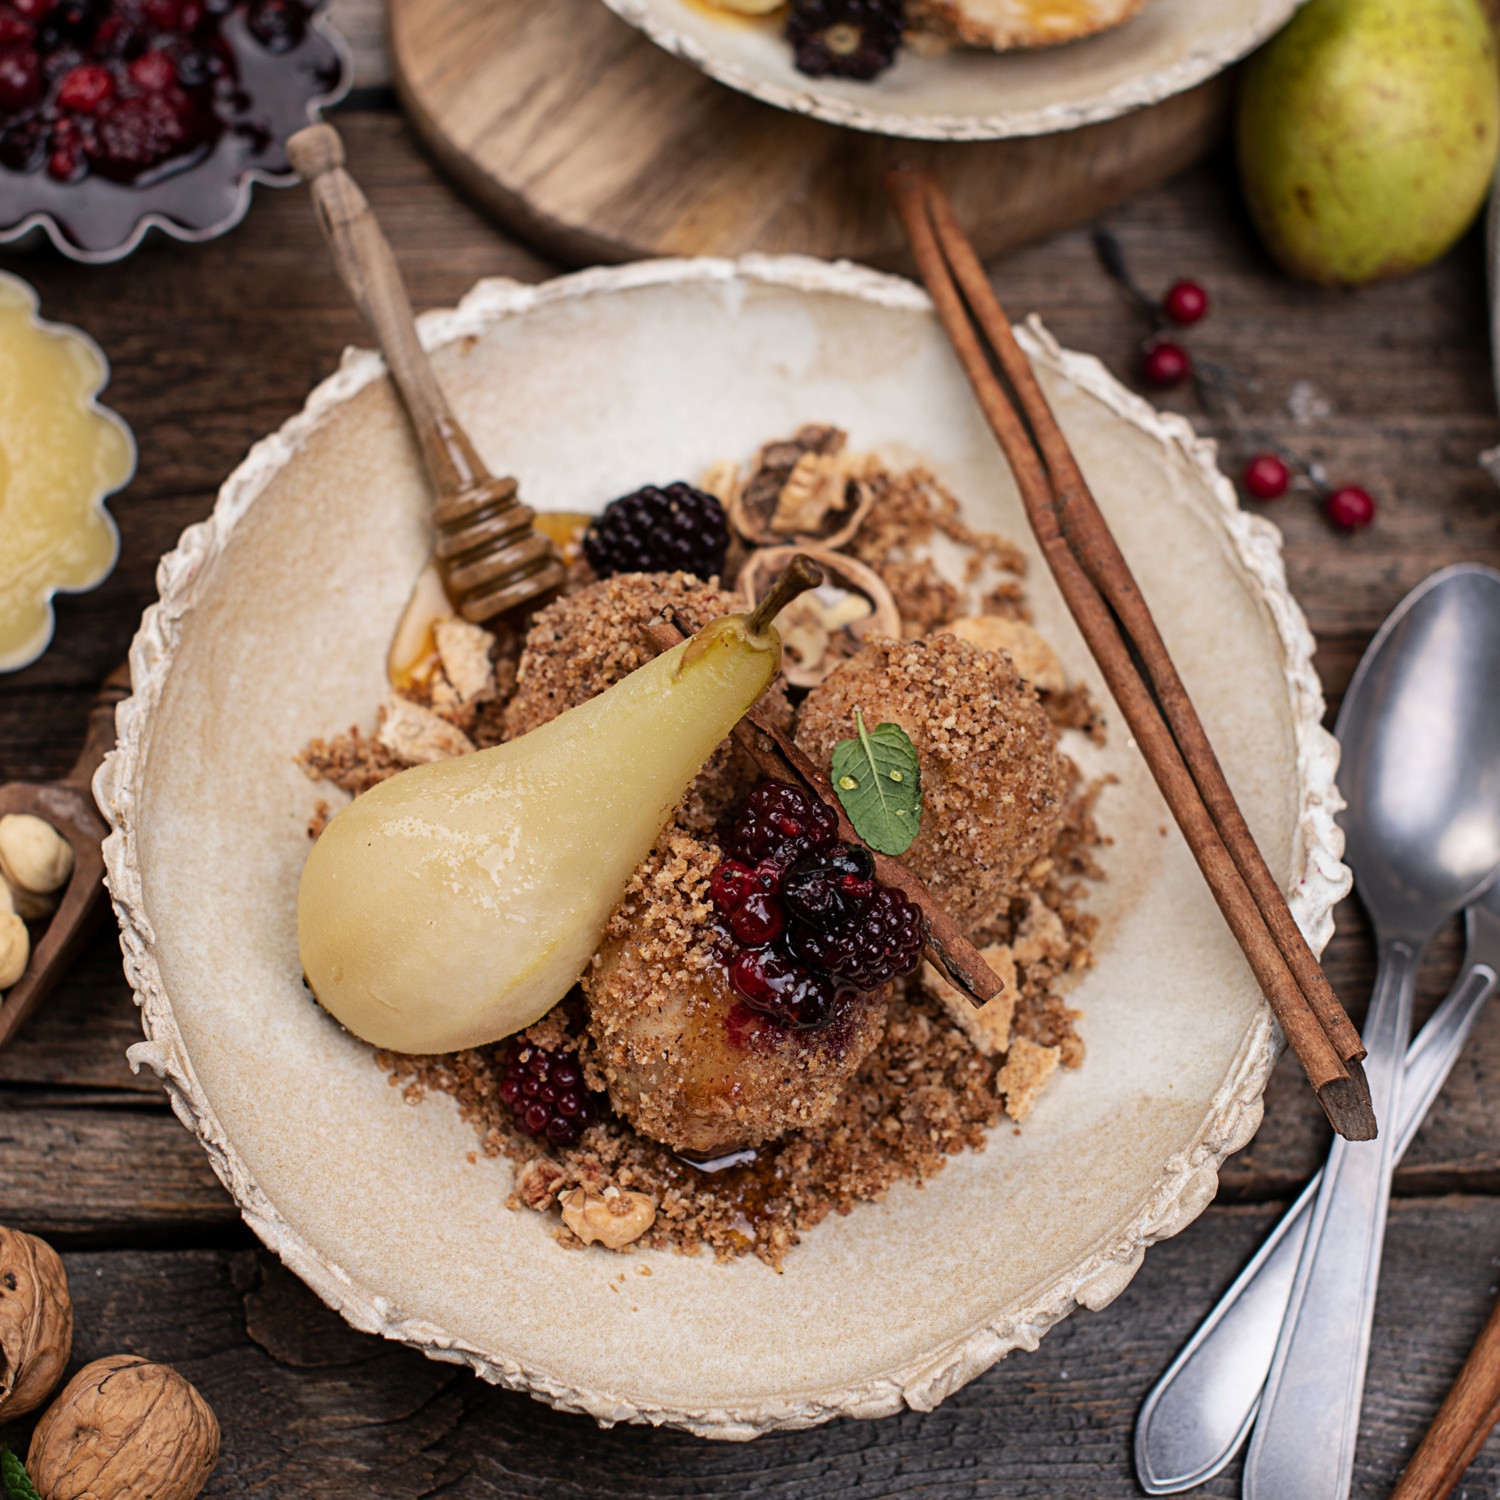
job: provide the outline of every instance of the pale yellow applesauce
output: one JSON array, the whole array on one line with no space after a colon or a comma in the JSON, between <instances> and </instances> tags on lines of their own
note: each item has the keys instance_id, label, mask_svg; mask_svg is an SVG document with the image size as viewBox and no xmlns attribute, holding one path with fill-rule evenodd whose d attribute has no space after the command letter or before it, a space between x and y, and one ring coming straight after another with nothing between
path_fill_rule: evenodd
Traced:
<instances>
[{"instance_id":1,"label":"pale yellow applesauce","mask_svg":"<svg viewBox=\"0 0 1500 1500\"><path fill-rule=\"evenodd\" d=\"M17 278L0 273L0 671L23 666L42 652L52 634L51 594L57 590L81 590L97 584L111 569L118 549L116 531L100 500L128 480L134 464L133 442L119 419L91 404L106 377L105 363L91 342L70 330L37 323L32 289Z\"/></svg>"}]
</instances>

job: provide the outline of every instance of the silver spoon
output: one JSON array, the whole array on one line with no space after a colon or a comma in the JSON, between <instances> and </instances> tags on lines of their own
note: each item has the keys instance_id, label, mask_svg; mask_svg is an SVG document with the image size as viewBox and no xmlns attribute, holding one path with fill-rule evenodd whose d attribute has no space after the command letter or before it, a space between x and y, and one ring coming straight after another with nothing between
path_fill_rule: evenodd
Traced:
<instances>
[{"instance_id":1,"label":"silver spoon","mask_svg":"<svg viewBox=\"0 0 1500 1500\"><path fill-rule=\"evenodd\" d=\"M1135 1462L1141 1486L1150 1495L1176 1494L1206 1483L1229 1465L1249 1434L1271 1366L1323 1173L1320 1169L1147 1397L1135 1428ZM1454 985L1408 1049L1402 1082L1396 1157L1398 1163L1414 1139L1500 977L1500 883L1495 883L1466 911L1466 961Z\"/></svg>"},{"instance_id":2,"label":"silver spoon","mask_svg":"<svg viewBox=\"0 0 1500 1500\"><path fill-rule=\"evenodd\" d=\"M1346 756L1340 782L1350 804L1343 821L1358 890L1375 930L1380 960L1364 1029L1365 1069L1381 1133L1376 1143L1333 1142L1245 1464L1245 1500L1345 1500L1349 1492L1399 1120L1401 1079L1419 955L1444 921L1473 900L1500 869L1500 572L1462 564L1436 574L1406 598L1381 629L1352 681L1336 728Z\"/></svg>"}]
</instances>

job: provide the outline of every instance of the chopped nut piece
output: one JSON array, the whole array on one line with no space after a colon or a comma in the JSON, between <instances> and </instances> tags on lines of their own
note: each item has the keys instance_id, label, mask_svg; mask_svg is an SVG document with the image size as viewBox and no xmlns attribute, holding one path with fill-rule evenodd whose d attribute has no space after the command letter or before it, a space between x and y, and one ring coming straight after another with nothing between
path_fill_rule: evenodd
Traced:
<instances>
[{"instance_id":1,"label":"chopped nut piece","mask_svg":"<svg viewBox=\"0 0 1500 1500\"><path fill-rule=\"evenodd\" d=\"M1060 916L1033 894L1030 899L1030 907L1012 946L1014 960L1025 967L1047 959L1063 959L1067 956L1069 944L1068 936Z\"/></svg>"},{"instance_id":2,"label":"chopped nut piece","mask_svg":"<svg viewBox=\"0 0 1500 1500\"><path fill-rule=\"evenodd\" d=\"M995 1086L1005 1097L1007 1114L1018 1124L1026 1119L1060 1060L1062 1048L1055 1046L1041 1046L1024 1037L1017 1037L1010 1049L1006 1062L996 1077Z\"/></svg>"},{"instance_id":3,"label":"chopped nut piece","mask_svg":"<svg viewBox=\"0 0 1500 1500\"><path fill-rule=\"evenodd\" d=\"M21 891L42 895L57 891L68 879L73 869L73 851L68 841L48 821L30 814L10 814L0 818L0 871L11 885Z\"/></svg>"},{"instance_id":4,"label":"chopped nut piece","mask_svg":"<svg viewBox=\"0 0 1500 1500\"><path fill-rule=\"evenodd\" d=\"M770 523L770 529L781 537L804 533L816 534L830 512L843 506L848 479L842 455L808 452L798 459L780 492Z\"/></svg>"},{"instance_id":5,"label":"chopped nut piece","mask_svg":"<svg viewBox=\"0 0 1500 1500\"><path fill-rule=\"evenodd\" d=\"M954 1021L986 1056L1003 1055L1009 1049L1011 1027L1017 993L1017 972L1010 948L1006 945L994 944L981 950L981 955L1002 981L1005 989L978 1009L963 995L929 962L924 962L921 972L923 985L929 995L941 1003Z\"/></svg>"},{"instance_id":6,"label":"chopped nut piece","mask_svg":"<svg viewBox=\"0 0 1500 1500\"><path fill-rule=\"evenodd\" d=\"M0 990L6 989L18 982L24 973L30 956L30 941L29 934L20 916L12 912L0 913Z\"/></svg>"},{"instance_id":7,"label":"chopped nut piece","mask_svg":"<svg viewBox=\"0 0 1500 1500\"><path fill-rule=\"evenodd\" d=\"M986 650L1007 652L1019 675L1039 691L1058 694L1066 689L1066 680L1061 663L1053 647L1039 631L1027 623L999 616L986 616L959 618L938 633L954 635Z\"/></svg>"},{"instance_id":8,"label":"chopped nut piece","mask_svg":"<svg viewBox=\"0 0 1500 1500\"><path fill-rule=\"evenodd\" d=\"M563 1220L569 1229L586 1243L600 1243L610 1249L618 1249L642 1236L656 1220L656 1206L654 1200L644 1193L622 1192L612 1185L599 1195L577 1187L560 1200Z\"/></svg>"},{"instance_id":9,"label":"chopped nut piece","mask_svg":"<svg viewBox=\"0 0 1500 1500\"><path fill-rule=\"evenodd\" d=\"M481 627L455 616L437 621L433 631L444 674L460 705L485 702L495 696L496 680L490 653L496 637Z\"/></svg>"},{"instance_id":10,"label":"chopped nut piece","mask_svg":"<svg viewBox=\"0 0 1500 1500\"><path fill-rule=\"evenodd\" d=\"M392 693L385 704L383 719L375 739L408 765L424 764L472 752L474 747L466 734L433 711Z\"/></svg>"},{"instance_id":11,"label":"chopped nut piece","mask_svg":"<svg viewBox=\"0 0 1500 1500\"><path fill-rule=\"evenodd\" d=\"M543 1210L552 1205L558 1185L565 1181L567 1174L549 1157L539 1157L527 1163L517 1176L515 1192L520 1201L529 1208Z\"/></svg>"}]
</instances>

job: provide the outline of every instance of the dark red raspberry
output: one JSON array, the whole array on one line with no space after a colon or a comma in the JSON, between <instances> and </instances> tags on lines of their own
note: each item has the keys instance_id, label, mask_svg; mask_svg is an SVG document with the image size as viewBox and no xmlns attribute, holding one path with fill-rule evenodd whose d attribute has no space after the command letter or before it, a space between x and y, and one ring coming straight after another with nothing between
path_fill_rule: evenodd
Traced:
<instances>
[{"instance_id":1,"label":"dark red raspberry","mask_svg":"<svg viewBox=\"0 0 1500 1500\"><path fill-rule=\"evenodd\" d=\"M14 9L31 22L39 22L49 15L56 6L57 0L11 0Z\"/></svg>"},{"instance_id":2,"label":"dark red raspberry","mask_svg":"<svg viewBox=\"0 0 1500 1500\"><path fill-rule=\"evenodd\" d=\"M115 93L114 81L108 69L98 64L85 64L73 68L63 79L57 94L57 102L61 107L81 114L93 114Z\"/></svg>"},{"instance_id":3,"label":"dark red raspberry","mask_svg":"<svg viewBox=\"0 0 1500 1500\"><path fill-rule=\"evenodd\" d=\"M1170 287L1163 300L1163 309L1168 317L1180 325L1191 325L1201 320L1209 311L1209 298L1202 286L1192 280L1179 280Z\"/></svg>"},{"instance_id":4,"label":"dark red raspberry","mask_svg":"<svg viewBox=\"0 0 1500 1500\"><path fill-rule=\"evenodd\" d=\"M177 71L171 59L161 50L151 50L143 54L130 64L127 71L132 82L140 88L149 92L162 91L175 85L177 81Z\"/></svg>"},{"instance_id":5,"label":"dark red raspberry","mask_svg":"<svg viewBox=\"0 0 1500 1500\"><path fill-rule=\"evenodd\" d=\"M126 182L161 164L198 146L204 136L190 101L177 88L117 100L99 115L95 141L88 154L99 173Z\"/></svg>"},{"instance_id":6,"label":"dark red raspberry","mask_svg":"<svg viewBox=\"0 0 1500 1500\"><path fill-rule=\"evenodd\" d=\"M1141 362L1141 376L1146 383L1163 389L1178 386L1189 377L1192 368L1190 357L1182 347L1167 339L1155 339L1145 346Z\"/></svg>"},{"instance_id":7,"label":"dark red raspberry","mask_svg":"<svg viewBox=\"0 0 1500 1500\"><path fill-rule=\"evenodd\" d=\"M40 99L43 87L42 73L38 54L30 45L14 44L0 49L0 110L15 113L28 109Z\"/></svg>"},{"instance_id":8,"label":"dark red raspberry","mask_svg":"<svg viewBox=\"0 0 1500 1500\"><path fill-rule=\"evenodd\" d=\"M838 820L827 806L790 783L767 779L758 784L747 799L729 839L726 850L747 864L768 860L786 864L801 855L825 850L837 840Z\"/></svg>"},{"instance_id":9,"label":"dark red raspberry","mask_svg":"<svg viewBox=\"0 0 1500 1500\"><path fill-rule=\"evenodd\" d=\"M778 947L742 951L730 966L730 984L748 1006L794 1029L809 1030L826 1025L836 1018L848 987L841 987L827 974L809 972Z\"/></svg>"},{"instance_id":10,"label":"dark red raspberry","mask_svg":"<svg viewBox=\"0 0 1500 1500\"><path fill-rule=\"evenodd\" d=\"M1339 529L1352 532L1370 524L1374 520L1376 506L1373 497L1363 488L1351 485L1341 487L1333 491L1325 500L1325 513L1330 523Z\"/></svg>"},{"instance_id":11,"label":"dark red raspberry","mask_svg":"<svg viewBox=\"0 0 1500 1500\"><path fill-rule=\"evenodd\" d=\"M728 524L722 504L715 498L681 481L661 487L648 486L611 502L586 531L582 547L591 568L601 578L623 573L684 571L706 581L721 574L729 539Z\"/></svg>"},{"instance_id":12,"label":"dark red raspberry","mask_svg":"<svg viewBox=\"0 0 1500 1500\"><path fill-rule=\"evenodd\" d=\"M791 0L785 35L793 48L797 70L814 77L833 76L870 80L892 64L901 43L905 24L902 0Z\"/></svg>"},{"instance_id":13,"label":"dark red raspberry","mask_svg":"<svg viewBox=\"0 0 1500 1500\"><path fill-rule=\"evenodd\" d=\"M31 42L35 36L35 27L13 10L0 6L0 46Z\"/></svg>"},{"instance_id":14,"label":"dark red raspberry","mask_svg":"<svg viewBox=\"0 0 1500 1500\"><path fill-rule=\"evenodd\" d=\"M820 932L797 923L793 928L790 940L792 952L803 964L845 979L861 990L870 990L913 971L919 962L926 935L920 909L898 890L881 886L860 922L831 932Z\"/></svg>"},{"instance_id":15,"label":"dark red raspberry","mask_svg":"<svg viewBox=\"0 0 1500 1500\"><path fill-rule=\"evenodd\" d=\"M869 906L875 895L873 860L868 850L858 846L840 843L825 853L801 855L789 868L783 881L782 898L788 913L795 919L819 931L828 932L857 921Z\"/></svg>"},{"instance_id":16,"label":"dark red raspberry","mask_svg":"<svg viewBox=\"0 0 1500 1500\"><path fill-rule=\"evenodd\" d=\"M1244 469L1243 478L1244 486L1251 496L1260 500L1272 500L1284 495L1290 483L1290 472L1285 462L1275 453L1260 453L1251 458Z\"/></svg>"},{"instance_id":17,"label":"dark red raspberry","mask_svg":"<svg viewBox=\"0 0 1500 1500\"><path fill-rule=\"evenodd\" d=\"M575 1144L588 1124L596 1117L596 1109L584 1082L582 1068L575 1054L566 1050L548 1051L523 1042L511 1047L499 1091L502 1100L510 1110L518 1128L531 1137L544 1138L557 1145Z\"/></svg>"}]
</instances>

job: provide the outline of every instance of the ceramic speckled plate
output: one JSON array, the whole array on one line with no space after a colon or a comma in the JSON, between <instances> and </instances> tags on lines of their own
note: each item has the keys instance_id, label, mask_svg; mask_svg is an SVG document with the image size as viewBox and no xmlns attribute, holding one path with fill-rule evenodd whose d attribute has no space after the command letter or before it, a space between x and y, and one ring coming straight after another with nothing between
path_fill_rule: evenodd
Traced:
<instances>
[{"instance_id":1,"label":"ceramic speckled plate","mask_svg":"<svg viewBox=\"0 0 1500 1500\"><path fill-rule=\"evenodd\" d=\"M964 49L933 57L903 49L895 65L872 82L809 77L797 71L782 33L783 12L764 18L744 18L720 11L704 0L603 0L607 6L663 47L721 82L770 104L848 127L888 135L944 140L979 140L1053 133L1108 119L1167 98L1211 78L1253 50L1286 23L1303 0L1147 0L1143 11L1114 29L1058 47L1002 53Z\"/></svg>"},{"instance_id":2,"label":"ceramic speckled plate","mask_svg":"<svg viewBox=\"0 0 1500 1500\"><path fill-rule=\"evenodd\" d=\"M1252 1136L1277 1045L1268 1010L1123 729L1101 750L1070 743L1088 771L1118 775L1099 812L1109 836L1096 967L1073 990L1089 1052L1083 1069L1057 1079L1019 1135L1005 1127L919 1192L907 1186L809 1233L778 1276L753 1258L727 1265L645 1251L653 1276L610 1287L625 1263L603 1251L562 1252L545 1217L504 1207L513 1176L505 1160L468 1161L474 1138L446 1098L407 1107L358 1043L317 1010L299 980L293 903L317 788L291 762L306 739L374 718L389 635L427 550L427 496L411 440L376 356L353 352L297 418L259 445L224 487L211 520L184 533L131 651L136 695L120 709L121 742L95 783L114 830L106 845L111 889L147 1037L131 1058L158 1071L257 1234L349 1321L601 1421L665 1422L724 1438L932 1404L1081 1305L1102 1308L1130 1281L1149 1243L1178 1231L1212 1199L1219 1161ZM645 263L527 287L491 281L421 325L446 390L495 471L517 473L533 506L585 510L642 482L689 474L814 418L844 425L854 445L929 462L966 502L970 519L1030 543L1014 488L921 291L846 264L753 258ZM1349 877L1339 861L1334 764L1305 623L1286 590L1275 530L1241 513L1206 444L1120 387L1092 359L1058 350L1038 326L1025 334L1064 424L1154 608L1250 820L1312 943L1321 949ZM1029 580L1037 615L1074 675L1104 689L1040 562Z\"/></svg>"}]
</instances>

